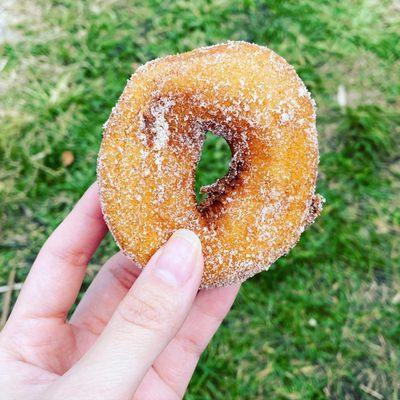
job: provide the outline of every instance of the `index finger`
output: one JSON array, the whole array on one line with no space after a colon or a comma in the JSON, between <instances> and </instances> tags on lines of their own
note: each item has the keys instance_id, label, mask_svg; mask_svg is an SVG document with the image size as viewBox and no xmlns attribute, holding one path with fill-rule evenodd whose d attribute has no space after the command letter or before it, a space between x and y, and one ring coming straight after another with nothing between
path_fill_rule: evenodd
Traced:
<instances>
[{"instance_id":1,"label":"index finger","mask_svg":"<svg viewBox=\"0 0 400 400\"><path fill-rule=\"evenodd\" d=\"M60 318L64 319L76 298L85 274L87 264L103 238L107 230L101 211L97 184L93 183L82 197L71 212L47 240L36 259L24 284L11 318L20 317Z\"/></svg>"}]
</instances>

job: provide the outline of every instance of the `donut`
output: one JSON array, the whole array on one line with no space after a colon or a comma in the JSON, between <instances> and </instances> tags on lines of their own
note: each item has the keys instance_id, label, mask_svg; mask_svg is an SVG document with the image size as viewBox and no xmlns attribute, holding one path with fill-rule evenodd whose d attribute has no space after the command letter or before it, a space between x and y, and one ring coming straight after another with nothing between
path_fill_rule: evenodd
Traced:
<instances>
[{"instance_id":1,"label":"donut","mask_svg":"<svg viewBox=\"0 0 400 400\"><path fill-rule=\"evenodd\" d=\"M268 48L244 42L228 42L150 61L137 69L130 79L104 127L97 168L100 195L104 219L121 250L143 268L156 250L165 243L173 232L180 228L190 229L199 235L202 244L204 259L204 271L201 284L203 288L238 284L266 269L295 245L304 229L321 213L323 198L315 193L319 157L316 126L315 104L305 86L292 67L281 57ZM206 135L209 131L224 138L231 148L232 156L228 173L211 185L201 188L207 197L198 205L194 189L195 173Z\"/></svg>"}]
</instances>

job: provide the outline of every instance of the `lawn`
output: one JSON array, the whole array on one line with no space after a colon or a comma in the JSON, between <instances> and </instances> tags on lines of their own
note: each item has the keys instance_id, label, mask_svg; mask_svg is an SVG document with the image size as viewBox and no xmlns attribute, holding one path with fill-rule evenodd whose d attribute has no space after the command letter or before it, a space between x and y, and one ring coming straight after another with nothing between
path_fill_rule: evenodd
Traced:
<instances>
[{"instance_id":1,"label":"lawn","mask_svg":"<svg viewBox=\"0 0 400 400\"><path fill-rule=\"evenodd\" d=\"M400 6L398 1L375 0L323 1L199 0L195 1L61 0L7 0L3 20L9 24L3 31L0 46L0 276L2 314L12 304L35 256L46 238L95 178L96 159L104 123L131 73L141 64L153 58L227 40L245 40L268 46L286 58L296 69L317 102L321 157L318 190L327 200L322 216L303 236L299 244L270 270L246 282L231 313L202 358L188 391L186 399L400 399L400 180ZM212 181L223 171L228 157L223 143L211 138L203 155L198 175L199 182ZM103 261L117 249L109 236L95 256L82 289L86 288ZM10 302L7 287L13 288Z\"/></svg>"}]
</instances>

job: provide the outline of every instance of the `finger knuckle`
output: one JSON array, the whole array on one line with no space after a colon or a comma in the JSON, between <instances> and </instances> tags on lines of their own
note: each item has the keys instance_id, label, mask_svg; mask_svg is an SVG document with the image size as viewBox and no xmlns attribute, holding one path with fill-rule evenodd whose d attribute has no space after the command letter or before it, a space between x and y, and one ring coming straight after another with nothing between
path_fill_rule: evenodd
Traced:
<instances>
[{"instance_id":1,"label":"finger knuckle","mask_svg":"<svg viewBox=\"0 0 400 400\"><path fill-rule=\"evenodd\" d=\"M123 261L117 261L111 264L108 271L118 284L122 288L127 291L131 288L132 285L139 275L140 271L135 266L130 263L128 264Z\"/></svg>"},{"instance_id":2,"label":"finger knuckle","mask_svg":"<svg viewBox=\"0 0 400 400\"><path fill-rule=\"evenodd\" d=\"M121 305L119 309L119 315L125 322L131 325L143 328L147 330L161 330L170 323L172 311L171 308L165 300L154 294L146 296L138 296L133 293L130 296L128 301Z\"/></svg>"},{"instance_id":3,"label":"finger knuckle","mask_svg":"<svg viewBox=\"0 0 400 400\"><path fill-rule=\"evenodd\" d=\"M194 335L192 336L188 335L190 336L178 336L176 339L185 353L192 355L197 358L199 358L203 352L206 346L206 344L200 339L195 337Z\"/></svg>"},{"instance_id":4,"label":"finger knuckle","mask_svg":"<svg viewBox=\"0 0 400 400\"><path fill-rule=\"evenodd\" d=\"M84 267L88 264L90 258L85 250L77 249L71 246L70 247L66 246L59 248L50 242L45 244L41 253L48 252L57 263L71 265L79 268Z\"/></svg>"}]
</instances>

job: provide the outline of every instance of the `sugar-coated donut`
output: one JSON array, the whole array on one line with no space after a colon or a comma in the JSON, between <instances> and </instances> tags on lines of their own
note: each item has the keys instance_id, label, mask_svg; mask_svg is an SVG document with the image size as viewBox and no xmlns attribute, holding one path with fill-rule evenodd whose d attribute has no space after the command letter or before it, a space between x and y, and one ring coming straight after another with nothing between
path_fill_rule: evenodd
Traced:
<instances>
[{"instance_id":1,"label":"sugar-coated donut","mask_svg":"<svg viewBox=\"0 0 400 400\"><path fill-rule=\"evenodd\" d=\"M267 268L295 245L303 231L322 210L322 198L315 194L318 160L318 148L314 102L292 66L268 48L244 42L230 42L152 61L140 67L128 82L105 127L98 162L98 177L103 213L109 227L120 248L140 266L144 266L152 255L176 229L187 228L197 233L201 239L205 263L202 287L222 286L239 283ZM208 198L197 205L194 188L195 172L207 130L224 137L232 149L232 158L228 174L213 184L203 189Z\"/></svg>"}]
</instances>

